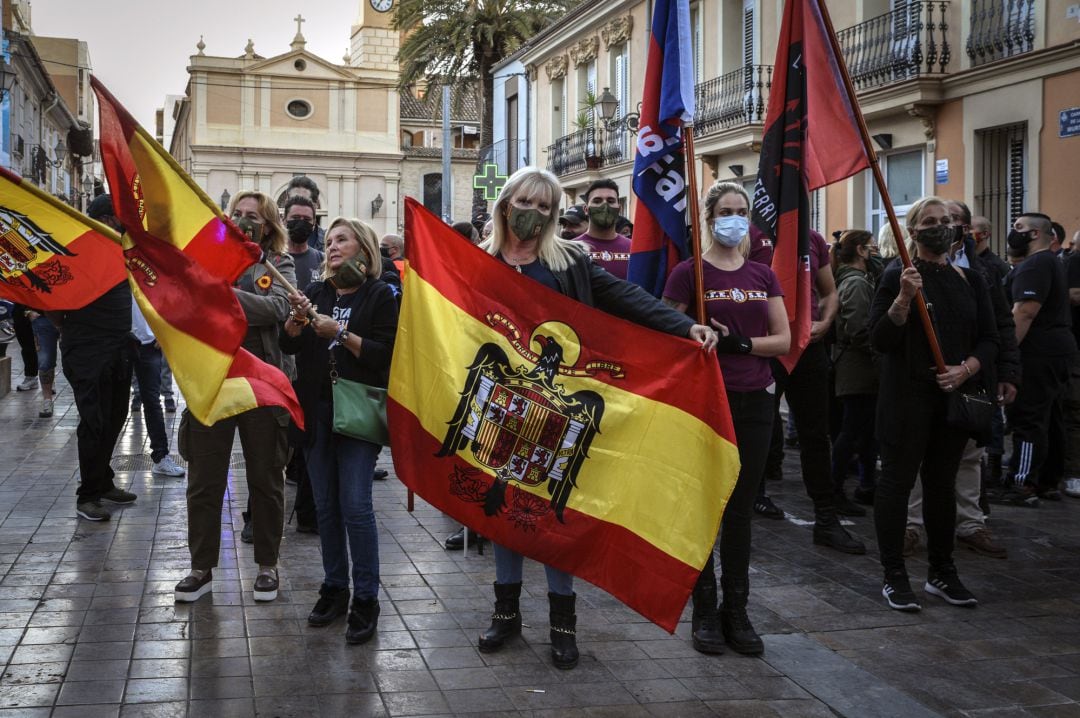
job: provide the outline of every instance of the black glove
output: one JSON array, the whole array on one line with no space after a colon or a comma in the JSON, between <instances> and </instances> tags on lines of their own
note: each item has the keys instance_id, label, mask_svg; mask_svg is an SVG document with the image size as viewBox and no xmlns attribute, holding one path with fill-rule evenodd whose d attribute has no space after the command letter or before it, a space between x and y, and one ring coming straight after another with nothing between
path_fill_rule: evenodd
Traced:
<instances>
[{"instance_id":1,"label":"black glove","mask_svg":"<svg viewBox=\"0 0 1080 718\"><path fill-rule=\"evenodd\" d=\"M749 354L752 350L752 340L747 337L730 334L729 335L720 337L716 349L717 353L732 354Z\"/></svg>"}]
</instances>

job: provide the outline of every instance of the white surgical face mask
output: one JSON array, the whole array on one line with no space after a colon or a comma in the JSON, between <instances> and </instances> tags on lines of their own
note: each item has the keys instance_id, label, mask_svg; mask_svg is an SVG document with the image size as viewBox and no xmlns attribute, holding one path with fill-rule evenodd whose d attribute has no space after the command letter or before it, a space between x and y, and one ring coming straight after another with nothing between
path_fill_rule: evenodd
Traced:
<instances>
[{"instance_id":1,"label":"white surgical face mask","mask_svg":"<svg viewBox=\"0 0 1080 718\"><path fill-rule=\"evenodd\" d=\"M731 215L714 218L712 222L712 233L718 243L726 247L736 247L747 234L749 226L748 218L738 215Z\"/></svg>"}]
</instances>

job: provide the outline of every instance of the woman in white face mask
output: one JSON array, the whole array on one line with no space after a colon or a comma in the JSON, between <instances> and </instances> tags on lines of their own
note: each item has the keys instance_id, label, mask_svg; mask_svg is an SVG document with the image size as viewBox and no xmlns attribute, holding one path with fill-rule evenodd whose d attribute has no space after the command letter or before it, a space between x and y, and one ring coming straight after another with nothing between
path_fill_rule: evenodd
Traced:
<instances>
[{"instance_id":1,"label":"woman in white face mask","mask_svg":"<svg viewBox=\"0 0 1080 718\"><path fill-rule=\"evenodd\" d=\"M704 197L701 221L706 314L722 336L717 347L739 449L741 470L723 517L720 539L723 603L718 611L714 560L711 555L693 591L692 637L694 648L702 653L720 653L725 642L736 652L754 655L763 653L763 645L746 616L752 508L764 468L772 434L774 382L768 358L786 354L790 345L790 333L779 282L770 267L746 259L749 251L749 198L741 185L723 181L712 186ZM673 269L664 291L664 301L683 312L694 304L697 290L691 259Z\"/></svg>"}]
</instances>

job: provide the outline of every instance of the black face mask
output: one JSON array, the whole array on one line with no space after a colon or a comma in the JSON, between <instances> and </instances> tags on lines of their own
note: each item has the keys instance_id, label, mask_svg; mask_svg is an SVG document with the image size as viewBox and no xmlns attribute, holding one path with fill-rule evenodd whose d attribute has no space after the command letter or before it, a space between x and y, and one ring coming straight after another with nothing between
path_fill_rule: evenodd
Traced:
<instances>
[{"instance_id":1,"label":"black face mask","mask_svg":"<svg viewBox=\"0 0 1080 718\"><path fill-rule=\"evenodd\" d=\"M1014 256L1025 256L1028 251L1030 242L1033 240L1033 234L1031 230L1023 231L1019 231L1014 229L1009 232L1007 239L1007 245L1012 250L1011 254Z\"/></svg>"},{"instance_id":2,"label":"black face mask","mask_svg":"<svg viewBox=\"0 0 1080 718\"><path fill-rule=\"evenodd\" d=\"M876 277L880 276L884 268L885 263L881 256L872 252L866 260L866 267L867 271L872 277Z\"/></svg>"},{"instance_id":3,"label":"black face mask","mask_svg":"<svg viewBox=\"0 0 1080 718\"><path fill-rule=\"evenodd\" d=\"M933 227L919 229L915 238L916 242L924 246L929 252L939 255L946 254L956 238L956 231L951 225L938 225Z\"/></svg>"},{"instance_id":4,"label":"black face mask","mask_svg":"<svg viewBox=\"0 0 1080 718\"><path fill-rule=\"evenodd\" d=\"M306 219L293 219L287 221L287 227L290 239L294 244L302 244L306 243L312 232L314 225Z\"/></svg>"}]
</instances>

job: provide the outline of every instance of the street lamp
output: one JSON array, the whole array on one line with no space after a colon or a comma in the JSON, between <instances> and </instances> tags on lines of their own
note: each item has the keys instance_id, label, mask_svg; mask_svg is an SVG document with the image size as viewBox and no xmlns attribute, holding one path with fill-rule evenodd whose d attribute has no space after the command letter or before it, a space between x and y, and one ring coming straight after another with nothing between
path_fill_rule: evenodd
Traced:
<instances>
[{"instance_id":1,"label":"street lamp","mask_svg":"<svg viewBox=\"0 0 1080 718\"><path fill-rule=\"evenodd\" d=\"M628 113L620 118L615 117L619 107L619 99L611 93L609 88L605 87L597 100L600 110L600 118L605 128L609 130L624 128L636 134L638 130L640 115L640 102L638 106L638 112Z\"/></svg>"},{"instance_id":2,"label":"street lamp","mask_svg":"<svg viewBox=\"0 0 1080 718\"><path fill-rule=\"evenodd\" d=\"M61 137L54 148L56 160L55 166L62 166L68 154L68 149L63 139Z\"/></svg>"},{"instance_id":3,"label":"street lamp","mask_svg":"<svg viewBox=\"0 0 1080 718\"><path fill-rule=\"evenodd\" d=\"M10 92L14 85L17 75L7 62L0 59L0 102Z\"/></svg>"}]
</instances>

